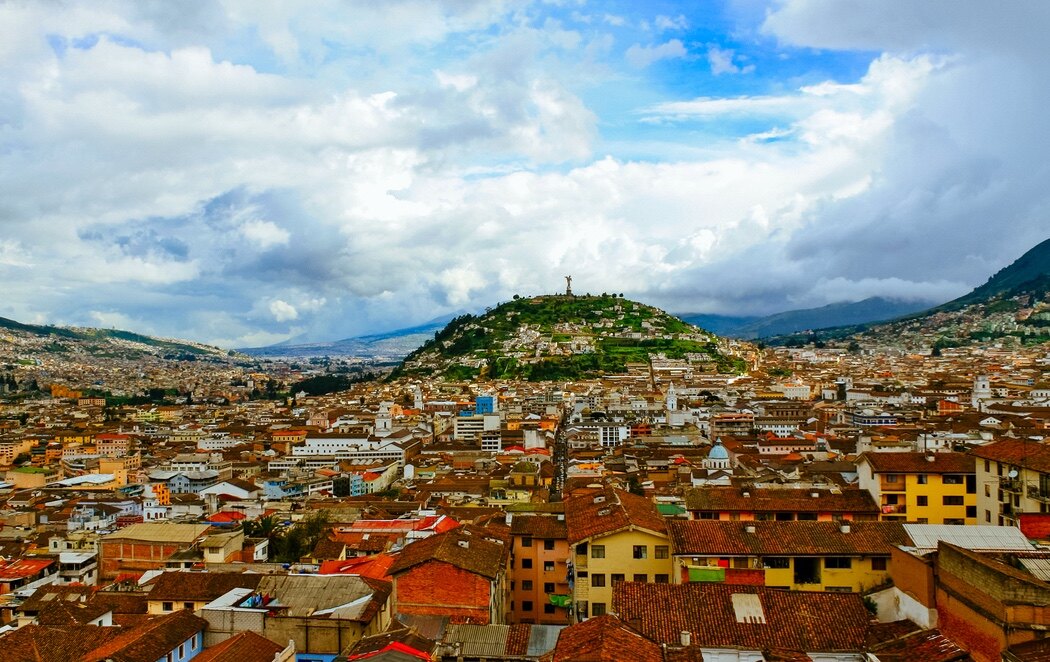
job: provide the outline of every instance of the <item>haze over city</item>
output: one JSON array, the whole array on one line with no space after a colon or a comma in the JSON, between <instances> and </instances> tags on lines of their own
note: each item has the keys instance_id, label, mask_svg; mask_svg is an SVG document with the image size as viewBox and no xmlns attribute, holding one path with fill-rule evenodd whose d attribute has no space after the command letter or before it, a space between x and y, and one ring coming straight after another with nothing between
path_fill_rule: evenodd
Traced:
<instances>
[{"instance_id":1,"label":"haze over city","mask_svg":"<svg viewBox=\"0 0 1050 662\"><path fill-rule=\"evenodd\" d=\"M557 291L571 272L577 292L620 292L671 311L750 315L883 296L939 303L962 295L1046 237L1048 136L1042 116L1050 94L1045 71L1050 4L1039 2L798 2L454 2L312 3L204 2L4 3L0 8L0 276L5 284L0 315L24 322L113 327L234 347L337 338L407 326L521 296Z\"/></svg>"}]
</instances>

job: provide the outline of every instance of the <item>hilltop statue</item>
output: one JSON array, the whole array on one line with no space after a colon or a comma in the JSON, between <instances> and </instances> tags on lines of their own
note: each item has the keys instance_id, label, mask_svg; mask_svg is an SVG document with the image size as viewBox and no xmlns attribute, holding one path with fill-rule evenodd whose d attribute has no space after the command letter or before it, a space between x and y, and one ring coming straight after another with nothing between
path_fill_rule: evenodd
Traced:
<instances>
[{"instance_id":1,"label":"hilltop statue","mask_svg":"<svg viewBox=\"0 0 1050 662\"><path fill-rule=\"evenodd\" d=\"M571 286L572 276L570 275L565 276L567 284L566 291L565 295L570 297L574 295L572 293Z\"/></svg>"}]
</instances>

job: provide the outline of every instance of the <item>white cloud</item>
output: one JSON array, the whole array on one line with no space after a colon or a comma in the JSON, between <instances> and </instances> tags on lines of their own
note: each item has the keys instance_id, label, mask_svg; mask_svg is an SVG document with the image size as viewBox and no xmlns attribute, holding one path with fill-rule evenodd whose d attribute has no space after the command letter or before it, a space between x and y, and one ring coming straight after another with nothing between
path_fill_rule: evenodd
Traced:
<instances>
[{"instance_id":1,"label":"white cloud","mask_svg":"<svg viewBox=\"0 0 1050 662\"><path fill-rule=\"evenodd\" d=\"M650 46L643 46L639 44L632 45L627 51L625 56L628 63L632 66L639 69L647 67L660 60L683 58L689 53L680 39L672 39L663 43Z\"/></svg>"},{"instance_id":2,"label":"white cloud","mask_svg":"<svg viewBox=\"0 0 1050 662\"><path fill-rule=\"evenodd\" d=\"M270 221L254 219L245 222L240 226L239 231L244 238L254 243L263 249L289 244L290 233Z\"/></svg>"},{"instance_id":3,"label":"white cloud","mask_svg":"<svg viewBox=\"0 0 1050 662\"><path fill-rule=\"evenodd\" d=\"M744 74L753 72L756 69L754 65L739 66L733 61L736 56L736 51L732 49L725 49L713 44L708 46L708 48L706 56L711 68L712 73L717 76L723 74Z\"/></svg>"},{"instance_id":4,"label":"white cloud","mask_svg":"<svg viewBox=\"0 0 1050 662\"><path fill-rule=\"evenodd\" d=\"M654 20L654 24L657 29L662 31L675 30L686 30L689 26L688 20L684 15L680 14L674 17L663 15L658 15Z\"/></svg>"},{"instance_id":5,"label":"white cloud","mask_svg":"<svg viewBox=\"0 0 1050 662\"><path fill-rule=\"evenodd\" d=\"M274 319L278 322L283 322L298 319L299 314L296 308L287 302L279 300L274 300L269 303L269 310Z\"/></svg>"}]
</instances>

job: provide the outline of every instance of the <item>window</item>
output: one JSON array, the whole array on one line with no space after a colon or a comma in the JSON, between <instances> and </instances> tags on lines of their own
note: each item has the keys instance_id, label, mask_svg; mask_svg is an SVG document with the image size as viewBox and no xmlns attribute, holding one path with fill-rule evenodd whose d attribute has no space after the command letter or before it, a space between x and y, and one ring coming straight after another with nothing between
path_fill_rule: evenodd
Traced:
<instances>
[{"instance_id":1,"label":"window","mask_svg":"<svg viewBox=\"0 0 1050 662\"><path fill-rule=\"evenodd\" d=\"M590 582L591 587L602 587L606 586L605 575L600 573L595 574L591 575Z\"/></svg>"},{"instance_id":2,"label":"window","mask_svg":"<svg viewBox=\"0 0 1050 662\"><path fill-rule=\"evenodd\" d=\"M531 601L523 601L522 604L522 610L527 612L531 612L533 609L533 602Z\"/></svg>"},{"instance_id":3,"label":"window","mask_svg":"<svg viewBox=\"0 0 1050 662\"><path fill-rule=\"evenodd\" d=\"M526 558L522 560L522 568L525 569L530 569L533 567L533 563L532 559Z\"/></svg>"},{"instance_id":4,"label":"window","mask_svg":"<svg viewBox=\"0 0 1050 662\"><path fill-rule=\"evenodd\" d=\"M185 609L192 610L194 609L194 603L192 602L184 602L183 604L183 608Z\"/></svg>"},{"instance_id":5,"label":"window","mask_svg":"<svg viewBox=\"0 0 1050 662\"><path fill-rule=\"evenodd\" d=\"M173 602L163 602L162 605L162 610L166 612L174 611L173 610Z\"/></svg>"},{"instance_id":6,"label":"window","mask_svg":"<svg viewBox=\"0 0 1050 662\"><path fill-rule=\"evenodd\" d=\"M665 545L656 545L655 548L655 559L665 559L669 558L669 546Z\"/></svg>"},{"instance_id":7,"label":"window","mask_svg":"<svg viewBox=\"0 0 1050 662\"><path fill-rule=\"evenodd\" d=\"M945 484L960 485L964 483L963 475L955 475L947 474L942 477L942 483Z\"/></svg>"},{"instance_id":8,"label":"window","mask_svg":"<svg viewBox=\"0 0 1050 662\"><path fill-rule=\"evenodd\" d=\"M665 583L663 584L669 583L669 574L655 574L654 579L655 583Z\"/></svg>"},{"instance_id":9,"label":"window","mask_svg":"<svg viewBox=\"0 0 1050 662\"><path fill-rule=\"evenodd\" d=\"M555 612L555 607L554 605L549 603L545 603L544 605L544 609L543 610L545 614L554 614Z\"/></svg>"},{"instance_id":10,"label":"window","mask_svg":"<svg viewBox=\"0 0 1050 662\"><path fill-rule=\"evenodd\" d=\"M990 473L990 462L987 458L984 461L984 471Z\"/></svg>"},{"instance_id":11,"label":"window","mask_svg":"<svg viewBox=\"0 0 1050 662\"><path fill-rule=\"evenodd\" d=\"M591 612L592 616L600 616L606 614L606 607L605 603L596 602L591 604Z\"/></svg>"},{"instance_id":12,"label":"window","mask_svg":"<svg viewBox=\"0 0 1050 662\"><path fill-rule=\"evenodd\" d=\"M825 559L825 568L830 569L850 569L852 564L852 559L848 557L829 557Z\"/></svg>"},{"instance_id":13,"label":"window","mask_svg":"<svg viewBox=\"0 0 1050 662\"><path fill-rule=\"evenodd\" d=\"M543 589L544 593L551 594L555 592L555 584L552 582L546 582Z\"/></svg>"},{"instance_id":14,"label":"window","mask_svg":"<svg viewBox=\"0 0 1050 662\"><path fill-rule=\"evenodd\" d=\"M544 564L544 568L543 568L545 572L553 572L555 569L555 563L552 561L545 561Z\"/></svg>"},{"instance_id":15,"label":"window","mask_svg":"<svg viewBox=\"0 0 1050 662\"><path fill-rule=\"evenodd\" d=\"M529 591L533 589L533 580L523 580L521 584L522 590Z\"/></svg>"},{"instance_id":16,"label":"window","mask_svg":"<svg viewBox=\"0 0 1050 662\"><path fill-rule=\"evenodd\" d=\"M643 583L648 581L648 578L646 574L634 574L633 579L634 582L643 582Z\"/></svg>"},{"instance_id":17,"label":"window","mask_svg":"<svg viewBox=\"0 0 1050 662\"><path fill-rule=\"evenodd\" d=\"M179 645L178 654L179 659L182 659L185 655L185 642Z\"/></svg>"},{"instance_id":18,"label":"window","mask_svg":"<svg viewBox=\"0 0 1050 662\"><path fill-rule=\"evenodd\" d=\"M887 570L887 559L883 557L873 557L871 560L871 569L877 571L883 571Z\"/></svg>"},{"instance_id":19,"label":"window","mask_svg":"<svg viewBox=\"0 0 1050 662\"><path fill-rule=\"evenodd\" d=\"M924 495L917 496L917 506L928 506L928 497Z\"/></svg>"},{"instance_id":20,"label":"window","mask_svg":"<svg viewBox=\"0 0 1050 662\"><path fill-rule=\"evenodd\" d=\"M544 550L550 551L555 549L555 541L548 539L544 541Z\"/></svg>"},{"instance_id":21,"label":"window","mask_svg":"<svg viewBox=\"0 0 1050 662\"><path fill-rule=\"evenodd\" d=\"M532 545L532 539L529 537L523 537L521 540L521 546L524 547L531 547Z\"/></svg>"},{"instance_id":22,"label":"window","mask_svg":"<svg viewBox=\"0 0 1050 662\"><path fill-rule=\"evenodd\" d=\"M885 482L890 483L895 483L899 482L899 475L895 474L885 474Z\"/></svg>"},{"instance_id":23,"label":"window","mask_svg":"<svg viewBox=\"0 0 1050 662\"><path fill-rule=\"evenodd\" d=\"M621 573L613 573L611 576L611 580L613 584L619 582L623 582L625 579L625 575Z\"/></svg>"},{"instance_id":24,"label":"window","mask_svg":"<svg viewBox=\"0 0 1050 662\"><path fill-rule=\"evenodd\" d=\"M943 496L942 499L943 505L948 506L950 505L955 506L959 506L964 505L964 497L960 495L958 496L952 496Z\"/></svg>"},{"instance_id":25,"label":"window","mask_svg":"<svg viewBox=\"0 0 1050 662\"><path fill-rule=\"evenodd\" d=\"M800 513L796 516L798 521L818 521L818 513Z\"/></svg>"},{"instance_id":26,"label":"window","mask_svg":"<svg viewBox=\"0 0 1050 662\"><path fill-rule=\"evenodd\" d=\"M976 518L977 514L977 510L976 506L966 506L966 518Z\"/></svg>"},{"instance_id":27,"label":"window","mask_svg":"<svg viewBox=\"0 0 1050 662\"><path fill-rule=\"evenodd\" d=\"M928 483L928 478L926 474L918 474L916 478L917 485L918 484L924 485Z\"/></svg>"},{"instance_id":28,"label":"window","mask_svg":"<svg viewBox=\"0 0 1050 662\"><path fill-rule=\"evenodd\" d=\"M634 545L633 548L633 559L647 559L647 545Z\"/></svg>"},{"instance_id":29,"label":"window","mask_svg":"<svg viewBox=\"0 0 1050 662\"><path fill-rule=\"evenodd\" d=\"M605 545L591 545L591 558L605 558Z\"/></svg>"},{"instance_id":30,"label":"window","mask_svg":"<svg viewBox=\"0 0 1050 662\"><path fill-rule=\"evenodd\" d=\"M768 557L764 559L764 563L767 568L780 569L786 569L790 567L790 559L787 557Z\"/></svg>"},{"instance_id":31,"label":"window","mask_svg":"<svg viewBox=\"0 0 1050 662\"><path fill-rule=\"evenodd\" d=\"M991 523L991 512L987 510L985 512L985 519L987 523Z\"/></svg>"}]
</instances>

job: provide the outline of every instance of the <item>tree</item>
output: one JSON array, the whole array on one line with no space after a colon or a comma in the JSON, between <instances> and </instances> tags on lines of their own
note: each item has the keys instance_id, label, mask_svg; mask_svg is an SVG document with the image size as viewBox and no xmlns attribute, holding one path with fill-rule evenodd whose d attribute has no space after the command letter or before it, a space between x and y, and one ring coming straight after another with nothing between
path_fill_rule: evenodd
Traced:
<instances>
[{"instance_id":1,"label":"tree","mask_svg":"<svg viewBox=\"0 0 1050 662\"><path fill-rule=\"evenodd\" d=\"M853 353L860 353L861 347L856 340L852 340L847 347L848 352Z\"/></svg>"}]
</instances>

